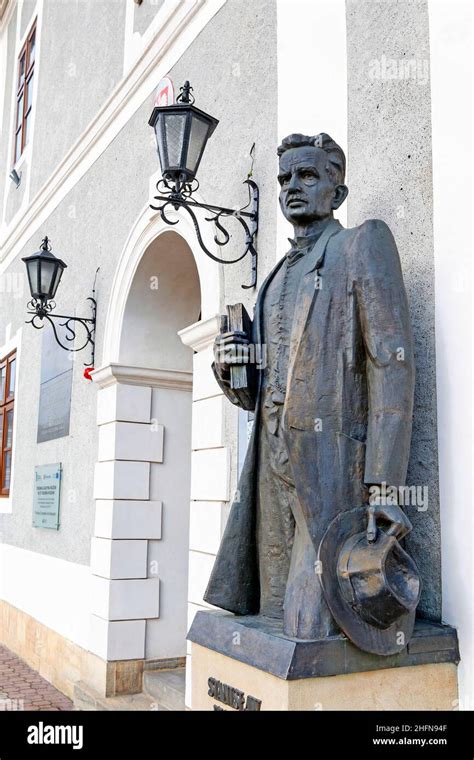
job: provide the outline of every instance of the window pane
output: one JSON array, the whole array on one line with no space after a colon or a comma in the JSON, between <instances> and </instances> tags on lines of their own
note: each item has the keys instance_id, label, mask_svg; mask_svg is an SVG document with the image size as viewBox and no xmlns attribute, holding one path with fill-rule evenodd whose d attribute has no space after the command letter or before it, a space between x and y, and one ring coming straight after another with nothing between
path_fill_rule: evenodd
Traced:
<instances>
[{"instance_id":1,"label":"window pane","mask_svg":"<svg viewBox=\"0 0 474 760\"><path fill-rule=\"evenodd\" d=\"M18 90L23 85L25 76L25 69L26 57L24 54L20 61L19 71L19 75Z\"/></svg>"},{"instance_id":2,"label":"window pane","mask_svg":"<svg viewBox=\"0 0 474 760\"><path fill-rule=\"evenodd\" d=\"M3 431L4 415L3 411L0 411L0 485L3 481L3 480L1 476L2 471L3 449ZM1 484L0 487L1 489Z\"/></svg>"},{"instance_id":3,"label":"window pane","mask_svg":"<svg viewBox=\"0 0 474 760\"><path fill-rule=\"evenodd\" d=\"M11 451L5 453L4 464L4 468L2 482L2 489L9 489L10 485L11 471Z\"/></svg>"},{"instance_id":4,"label":"window pane","mask_svg":"<svg viewBox=\"0 0 474 760\"><path fill-rule=\"evenodd\" d=\"M33 88L34 76L34 72L30 77L27 83L26 107L27 112L32 105Z\"/></svg>"},{"instance_id":5,"label":"window pane","mask_svg":"<svg viewBox=\"0 0 474 760\"><path fill-rule=\"evenodd\" d=\"M0 370L0 402L4 400L5 391L6 375L6 366L2 366ZM0 440L1 438L1 428L0 430Z\"/></svg>"},{"instance_id":6,"label":"window pane","mask_svg":"<svg viewBox=\"0 0 474 760\"><path fill-rule=\"evenodd\" d=\"M16 137L15 154L15 162L20 157L21 153L21 151L22 129L21 131L21 128Z\"/></svg>"},{"instance_id":7,"label":"window pane","mask_svg":"<svg viewBox=\"0 0 474 760\"><path fill-rule=\"evenodd\" d=\"M24 147L28 143L29 135L31 124L31 110L26 117L25 120L25 127Z\"/></svg>"},{"instance_id":8,"label":"window pane","mask_svg":"<svg viewBox=\"0 0 474 760\"><path fill-rule=\"evenodd\" d=\"M16 128L18 129L20 126L22 121L23 115L23 108L24 98L23 93L19 100L17 106L17 121Z\"/></svg>"},{"instance_id":9,"label":"window pane","mask_svg":"<svg viewBox=\"0 0 474 760\"><path fill-rule=\"evenodd\" d=\"M16 360L15 358L10 361L9 366L9 397L14 395L15 386L16 366Z\"/></svg>"},{"instance_id":10,"label":"window pane","mask_svg":"<svg viewBox=\"0 0 474 760\"><path fill-rule=\"evenodd\" d=\"M34 32L32 37L30 41L29 56L29 64L30 68L35 59L35 41L36 43L35 37L36 33Z\"/></svg>"},{"instance_id":11,"label":"window pane","mask_svg":"<svg viewBox=\"0 0 474 760\"><path fill-rule=\"evenodd\" d=\"M6 417L6 428L5 444L5 448L12 449L12 442L13 420L13 408L7 412Z\"/></svg>"}]
</instances>

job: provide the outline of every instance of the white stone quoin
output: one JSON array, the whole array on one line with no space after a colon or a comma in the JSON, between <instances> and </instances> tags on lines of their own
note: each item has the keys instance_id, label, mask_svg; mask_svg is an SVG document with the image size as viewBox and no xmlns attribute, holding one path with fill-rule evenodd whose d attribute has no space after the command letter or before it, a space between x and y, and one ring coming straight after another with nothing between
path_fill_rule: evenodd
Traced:
<instances>
[{"instance_id":1,"label":"white stone quoin","mask_svg":"<svg viewBox=\"0 0 474 760\"><path fill-rule=\"evenodd\" d=\"M120 421L140 423L149 423L151 412L151 387L126 385L114 382L113 374L109 376L111 384L99 390L97 396L97 425L103 425L109 422Z\"/></svg>"},{"instance_id":2,"label":"white stone quoin","mask_svg":"<svg viewBox=\"0 0 474 760\"><path fill-rule=\"evenodd\" d=\"M93 574L104 578L117 579L147 578L147 540L111 540L107 538L93 537L91 544L91 570Z\"/></svg>"},{"instance_id":3,"label":"white stone quoin","mask_svg":"<svg viewBox=\"0 0 474 760\"><path fill-rule=\"evenodd\" d=\"M149 499L149 486L150 466L149 462L123 461L108 461L97 463L95 467L94 494L94 499Z\"/></svg>"},{"instance_id":4,"label":"white stone quoin","mask_svg":"<svg viewBox=\"0 0 474 760\"><path fill-rule=\"evenodd\" d=\"M146 620L108 621L92 613L90 621L90 639L92 651L103 659L109 661L131 659L143 659L145 651L145 642Z\"/></svg>"},{"instance_id":5,"label":"white stone quoin","mask_svg":"<svg viewBox=\"0 0 474 760\"><path fill-rule=\"evenodd\" d=\"M115 539L160 539L162 532L162 503L157 501L107 500L96 500L94 536Z\"/></svg>"},{"instance_id":6,"label":"white stone quoin","mask_svg":"<svg viewBox=\"0 0 474 760\"><path fill-rule=\"evenodd\" d=\"M99 461L122 460L130 461L163 462L163 426L157 423L149 424L115 421L99 426Z\"/></svg>"},{"instance_id":7,"label":"white stone quoin","mask_svg":"<svg viewBox=\"0 0 474 760\"><path fill-rule=\"evenodd\" d=\"M111 580L94 575L92 579L92 612L105 620L145 619L159 617L159 582L158 578L117 580Z\"/></svg>"}]
</instances>

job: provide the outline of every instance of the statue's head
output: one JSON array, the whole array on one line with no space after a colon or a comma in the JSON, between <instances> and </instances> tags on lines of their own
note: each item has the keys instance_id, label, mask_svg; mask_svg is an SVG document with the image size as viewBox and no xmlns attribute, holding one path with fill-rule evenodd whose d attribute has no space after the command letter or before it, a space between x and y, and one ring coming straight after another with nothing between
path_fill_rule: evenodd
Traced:
<instances>
[{"instance_id":1,"label":"statue's head","mask_svg":"<svg viewBox=\"0 0 474 760\"><path fill-rule=\"evenodd\" d=\"M300 134L292 134L285 138L277 151L280 158L278 179L281 187L279 199L284 216L294 225L307 225L314 221L332 217L333 211L341 205L347 197L348 189L344 184L345 174L345 156L343 150L325 132L314 136L307 136Z\"/></svg>"}]
</instances>

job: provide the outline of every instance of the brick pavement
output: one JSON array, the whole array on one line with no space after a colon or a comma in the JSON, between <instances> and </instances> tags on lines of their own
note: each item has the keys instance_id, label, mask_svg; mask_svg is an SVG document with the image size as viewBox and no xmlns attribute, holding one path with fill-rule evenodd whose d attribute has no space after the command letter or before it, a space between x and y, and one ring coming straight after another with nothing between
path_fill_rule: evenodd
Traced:
<instances>
[{"instance_id":1,"label":"brick pavement","mask_svg":"<svg viewBox=\"0 0 474 760\"><path fill-rule=\"evenodd\" d=\"M11 710L43 710L48 711L73 710L73 705L71 701L11 651L0 645L0 711Z\"/></svg>"}]
</instances>

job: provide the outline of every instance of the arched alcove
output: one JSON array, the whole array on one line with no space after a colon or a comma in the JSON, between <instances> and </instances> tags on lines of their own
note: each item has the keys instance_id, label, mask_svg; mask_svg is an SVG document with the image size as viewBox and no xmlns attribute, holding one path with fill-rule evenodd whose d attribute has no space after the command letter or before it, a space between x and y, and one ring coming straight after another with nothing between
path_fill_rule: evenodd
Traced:
<instances>
[{"instance_id":1,"label":"arched alcove","mask_svg":"<svg viewBox=\"0 0 474 760\"><path fill-rule=\"evenodd\" d=\"M149 247L161 251L157 258L165 257L173 269L176 264L179 271L179 259L185 243L192 254L198 274L201 299L200 319L207 320L220 313L223 307L223 294L222 268L204 254L197 241L195 229L189 216L180 210L167 212L168 220L179 223L172 228L162 220L160 214L152 211L147 205L139 215L128 236L117 266L108 304L102 348L102 366L120 361L122 335L125 312L135 275L142 262ZM217 247L213 237L213 227L207 223L201 230L204 243L210 251ZM159 244L159 239L163 236L173 243L166 254ZM191 319L187 326L194 323ZM180 293L184 291L180 285Z\"/></svg>"},{"instance_id":2,"label":"arched alcove","mask_svg":"<svg viewBox=\"0 0 474 760\"><path fill-rule=\"evenodd\" d=\"M91 560L91 570L104 594L105 584L120 608L117 613L110 604L102 619L99 613L92 614L91 650L106 660L166 660L185 657L186 647L189 566L190 506L197 516L201 505L213 505L212 478L204 490L199 481L207 454L213 468L216 451L220 462L218 479L225 483L217 495L215 518L220 521L220 503L227 498L227 455L221 441L223 426L219 393L210 369L213 336L217 333L222 300L222 270L201 251L191 219L180 211L170 211L169 219L180 223L171 227L146 206L133 225L118 262L109 299L102 347L102 365L91 374L98 387L99 449L95 480L96 517L93 543L114 570L104 570L104 565ZM191 493L191 459L198 455L195 494ZM211 225L207 225L202 237L210 251L215 247ZM204 440L202 434L203 413L207 415ZM193 370L197 377L193 402Z\"/></svg>"},{"instance_id":3,"label":"arched alcove","mask_svg":"<svg viewBox=\"0 0 474 760\"><path fill-rule=\"evenodd\" d=\"M199 275L192 252L185 240L174 230L162 234L149 244L138 265L130 288L124 312L120 339L119 364L154 368L192 371L192 352L182 342L178 335L178 331L196 322L199 317L201 306Z\"/></svg>"}]
</instances>

